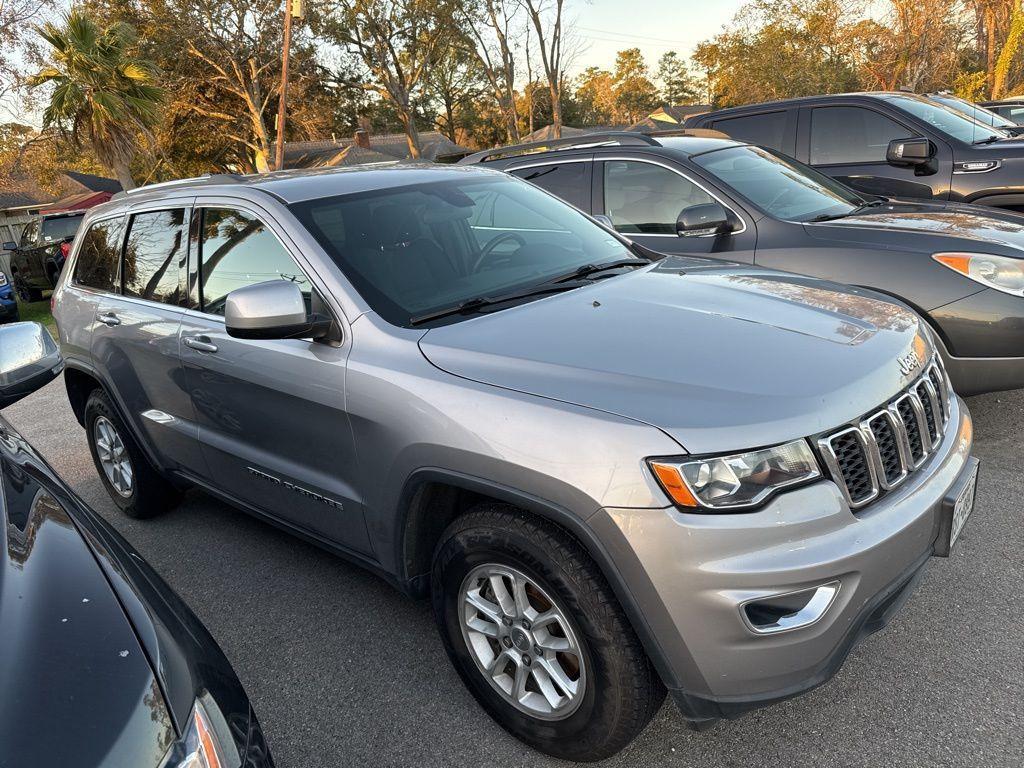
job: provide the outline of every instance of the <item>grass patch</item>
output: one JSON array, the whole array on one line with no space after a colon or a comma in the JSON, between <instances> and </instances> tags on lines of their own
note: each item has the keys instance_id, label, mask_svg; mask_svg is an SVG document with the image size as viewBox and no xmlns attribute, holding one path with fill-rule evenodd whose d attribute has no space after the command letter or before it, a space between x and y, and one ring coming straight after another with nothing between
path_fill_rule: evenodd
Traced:
<instances>
[{"instance_id":1,"label":"grass patch","mask_svg":"<svg viewBox=\"0 0 1024 768\"><path fill-rule=\"evenodd\" d=\"M49 331L54 338L57 339L57 329L51 313L49 297L37 302L26 303L19 300L18 303L21 321L34 321L42 323Z\"/></svg>"}]
</instances>

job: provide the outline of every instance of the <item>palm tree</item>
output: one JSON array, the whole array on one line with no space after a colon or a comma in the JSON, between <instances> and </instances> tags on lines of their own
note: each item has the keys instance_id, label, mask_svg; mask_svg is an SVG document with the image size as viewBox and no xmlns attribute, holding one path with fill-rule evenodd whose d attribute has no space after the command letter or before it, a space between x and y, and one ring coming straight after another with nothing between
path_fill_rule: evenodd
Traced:
<instances>
[{"instance_id":1,"label":"palm tree","mask_svg":"<svg viewBox=\"0 0 1024 768\"><path fill-rule=\"evenodd\" d=\"M135 40L135 31L129 26L120 22L102 30L81 11L71 10L59 26L49 22L37 30L51 48L51 64L29 79L32 88L49 82L55 86L43 116L44 126L55 126L69 131L73 142L79 147L84 142L90 146L99 160L112 171L126 190L135 186L129 167L139 147L140 136L147 136L158 120L163 91L153 83L158 72L153 62L133 56L130 50Z\"/></svg>"}]
</instances>

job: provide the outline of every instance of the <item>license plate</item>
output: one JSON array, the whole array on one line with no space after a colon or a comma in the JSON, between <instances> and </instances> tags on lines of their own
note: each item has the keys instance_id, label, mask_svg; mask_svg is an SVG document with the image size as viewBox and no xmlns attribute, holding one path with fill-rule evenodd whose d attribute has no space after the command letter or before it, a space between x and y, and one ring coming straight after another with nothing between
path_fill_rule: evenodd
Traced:
<instances>
[{"instance_id":1,"label":"license plate","mask_svg":"<svg viewBox=\"0 0 1024 768\"><path fill-rule=\"evenodd\" d=\"M935 554L939 556L949 556L952 549L964 527L966 522L973 510L976 493L979 464L977 459L972 458L970 467L961 477L951 493L943 503L940 530L935 547Z\"/></svg>"}]
</instances>

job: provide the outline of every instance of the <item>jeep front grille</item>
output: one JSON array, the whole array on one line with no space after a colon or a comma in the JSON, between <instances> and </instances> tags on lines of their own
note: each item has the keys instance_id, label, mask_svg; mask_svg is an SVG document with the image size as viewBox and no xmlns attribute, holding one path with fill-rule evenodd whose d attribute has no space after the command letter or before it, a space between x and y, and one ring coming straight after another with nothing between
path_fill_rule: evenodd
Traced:
<instances>
[{"instance_id":1,"label":"jeep front grille","mask_svg":"<svg viewBox=\"0 0 1024 768\"><path fill-rule=\"evenodd\" d=\"M919 378L893 400L866 416L855 425L848 426L823 436L817 440L818 451L829 473L852 508L862 507L900 484L923 463L940 444L950 417L949 384L937 357Z\"/></svg>"}]
</instances>

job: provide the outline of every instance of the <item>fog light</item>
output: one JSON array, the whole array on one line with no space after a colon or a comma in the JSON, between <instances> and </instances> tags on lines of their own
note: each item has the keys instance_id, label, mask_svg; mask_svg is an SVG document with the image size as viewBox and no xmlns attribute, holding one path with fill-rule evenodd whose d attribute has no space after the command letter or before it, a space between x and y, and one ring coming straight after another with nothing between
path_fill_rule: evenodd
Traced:
<instances>
[{"instance_id":1,"label":"fog light","mask_svg":"<svg viewBox=\"0 0 1024 768\"><path fill-rule=\"evenodd\" d=\"M819 586L787 593L752 599L742 604L741 613L748 628L759 634L773 634L798 629L812 625L820 619L832 605L840 587L840 581L835 581Z\"/></svg>"}]
</instances>

